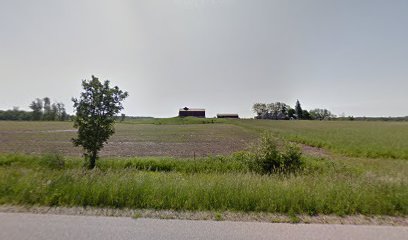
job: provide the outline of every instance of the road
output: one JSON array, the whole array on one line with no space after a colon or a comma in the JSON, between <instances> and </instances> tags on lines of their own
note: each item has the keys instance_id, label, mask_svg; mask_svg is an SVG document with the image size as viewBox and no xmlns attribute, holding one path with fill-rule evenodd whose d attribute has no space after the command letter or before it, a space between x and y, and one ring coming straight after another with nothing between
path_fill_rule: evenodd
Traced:
<instances>
[{"instance_id":1,"label":"road","mask_svg":"<svg viewBox=\"0 0 408 240\"><path fill-rule=\"evenodd\" d=\"M32 214L23 213L0 213L0 239L5 240L37 240L52 239L67 240L96 239L100 240L109 239L164 239L168 240L197 239L282 239L286 240L297 239L318 239L331 240L349 239L368 240L385 239L389 240L396 239L408 239L408 227L337 225L311 224L285 224L250 222L228 222L173 220L145 219L134 219L122 217L71 216L67 215Z\"/></svg>"}]
</instances>

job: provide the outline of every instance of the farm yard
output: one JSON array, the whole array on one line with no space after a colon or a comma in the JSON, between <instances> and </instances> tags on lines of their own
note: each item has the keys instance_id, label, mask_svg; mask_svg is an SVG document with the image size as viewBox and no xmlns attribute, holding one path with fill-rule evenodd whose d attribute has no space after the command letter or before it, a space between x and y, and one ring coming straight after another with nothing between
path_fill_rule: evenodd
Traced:
<instances>
[{"instance_id":1,"label":"farm yard","mask_svg":"<svg viewBox=\"0 0 408 240\"><path fill-rule=\"evenodd\" d=\"M96 170L84 170L82 166L81 151L73 147L70 139L76 135L71 122L0 122L0 204L55 206L74 206L143 209L163 209L180 211L259 212L286 214L293 216L300 214L312 215L333 214L340 216L361 214L369 216L380 215L407 217L408 208L408 122L294 121L246 120L213 120L157 119L153 120L132 120L116 124L116 133L102 151ZM281 142L296 142L303 148L302 169L296 173L264 175L252 172L247 163L251 146L257 143L258 135L267 130ZM61 155L46 155L57 153Z\"/></svg>"}]
</instances>

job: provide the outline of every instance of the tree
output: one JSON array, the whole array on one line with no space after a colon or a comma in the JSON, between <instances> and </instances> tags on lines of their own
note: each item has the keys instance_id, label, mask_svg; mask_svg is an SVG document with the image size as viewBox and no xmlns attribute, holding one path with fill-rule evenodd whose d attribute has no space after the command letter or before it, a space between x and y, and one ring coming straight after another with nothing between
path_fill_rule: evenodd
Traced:
<instances>
[{"instance_id":1,"label":"tree","mask_svg":"<svg viewBox=\"0 0 408 240\"><path fill-rule=\"evenodd\" d=\"M110 89L109 82L107 79L103 84L94 75L90 81L84 80L82 82L83 91L81 94L79 99L73 98L72 99L76 113L74 120L74 127L79 129L77 138L72 139L75 146L82 146L84 150L84 155L88 168L92 169L95 167L99 152L112 134L114 133L114 127L115 115L117 114L123 109L122 102L128 95L128 93L121 90L116 86Z\"/></svg>"},{"instance_id":2,"label":"tree","mask_svg":"<svg viewBox=\"0 0 408 240\"><path fill-rule=\"evenodd\" d=\"M269 117L267 118L278 120L288 119L288 111L290 108L290 106L284 103L280 102L275 102L277 103L271 103L267 105L268 112Z\"/></svg>"},{"instance_id":3,"label":"tree","mask_svg":"<svg viewBox=\"0 0 408 240\"><path fill-rule=\"evenodd\" d=\"M268 112L267 105L264 103L255 103L253 106L253 112L254 112L258 115L254 118L261 119L266 119L268 114Z\"/></svg>"},{"instance_id":4,"label":"tree","mask_svg":"<svg viewBox=\"0 0 408 240\"><path fill-rule=\"evenodd\" d=\"M261 119L273 119L278 120L289 119L289 114L290 106L284 103L280 102L275 102L277 103L264 104L266 103L257 103L253 105L253 111L258 115L254 118Z\"/></svg>"},{"instance_id":5,"label":"tree","mask_svg":"<svg viewBox=\"0 0 408 240\"><path fill-rule=\"evenodd\" d=\"M31 103L29 107L33 110L32 115L33 120L42 120L43 116L43 112L42 111L43 107L43 103L41 99L37 98L36 99L36 100Z\"/></svg>"},{"instance_id":6,"label":"tree","mask_svg":"<svg viewBox=\"0 0 408 240\"><path fill-rule=\"evenodd\" d=\"M67 113L66 113L64 104L62 103L56 103L56 118L55 120L63 121L67 119L68 117Z\"/></svg>"},{"instance_id":7,"label":"tree","mask_svg":"<svg viewBox=\"0 0 408 240\"><path fill-rule=\"evenodd\" d=\"M0 110L0 120L23 120L25 121L32 120L32 113L30 112L25 111L21 110L20 111L18 107L13 107L13 109L4 111Z\"/></svg>"},{"instance_id":8,"label":"tree","mask_svg":"<svg viewBox=\"0 0 408 240\"><path fill-rule=\"evenodd\" d=\"M310 115L312 119L323 120L328 120L335 117L329 110L325 109L320 109L318 108L310 111Z\"/></svg>"},{"instance_id":9,"label":"tree","mask_svg":"<svg viewBox=\"0 0 408 240\"><path fill-rule=\"evenodd\" d=\"M302 116L304 120L311 120L312 119L309 112L307 110L303 110L302 112Z\"/></svg>"},{"instance_id":10,"label":"tree","mask_svg":"<svg viewBox=\"0 0 408 240\"><path fill-rule=\"evenodd\" d=\"M303 111L300 103L298 99L296 102L295 109L296 114L298 119L303 119Z\"/></svg>"},{"instance_id":11,"label":"tree","mask_svg":"<svg viewBox=\"0 0 408 240\"><path fill-rule=\"evenodd\" d=\"M289 119L293 119L296 118L296 110L291 108L288 110L288 115Z\"/></svg>"},{"instance_id":12,"label":"tree","mask_svg":"<svg viewBox=\"0 0 408 240\"><path fill-rule=\"evenodd\" d=\"M50 121L55 119L52 119L52 111L50 98L46 97L44 98L43 99L43 119L46 121Z\"/></svg>"},{"instance_id":13,"label":"tree","mask_svg":"<svg viewBox=\"0 0 408 240\"><path fill-rule=\"evenodd\" d=\"M50 121L54 121L58 120L58 107L56 103L54 103L51 105L51 109L49 115L49 119Z\"/></svg>"}]
</instances>

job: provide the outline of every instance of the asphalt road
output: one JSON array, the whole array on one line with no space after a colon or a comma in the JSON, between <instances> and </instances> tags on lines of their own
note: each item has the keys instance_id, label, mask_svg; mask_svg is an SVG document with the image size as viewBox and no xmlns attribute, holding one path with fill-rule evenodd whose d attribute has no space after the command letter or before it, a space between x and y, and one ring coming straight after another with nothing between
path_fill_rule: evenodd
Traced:
<instances>
[{"instance_id":1,"label":"asphalt road","mask_svg":"<svg viewBox=\"0 0 408 240\"><path fill-rule=\"evenodd\" d=\"M408 239L408 227L372 226L304 224L285 224L250 222L229 222L170 220L148 219L135 219L119 217L68 216L64 215L49 215L18 213L0 213L0 240L21 240L30 239L37 240L52 239L67 240L96 239L100 240L109 239L167 239L171 240L194 239L283 239L320 239L329 240L349 239L368 240L385 239L389 240L396 239Z\"/></svg>"}]
</instances>

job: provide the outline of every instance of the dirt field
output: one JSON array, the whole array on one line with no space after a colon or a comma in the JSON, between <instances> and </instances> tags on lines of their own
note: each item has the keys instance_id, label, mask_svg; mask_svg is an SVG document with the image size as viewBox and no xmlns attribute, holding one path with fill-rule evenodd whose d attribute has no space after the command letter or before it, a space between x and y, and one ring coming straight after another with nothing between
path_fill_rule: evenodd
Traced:
<instances>
[{"instance_id":1,"label":"dirt field","mask_svg":"<svg viewBox=\"0 0 408 240\"><path fill-rule=\"evenodd\" d=\"M101 152L101 156L114 156L118 157L137 156L164 156L185 157L214 155L227 154L244 149L257 137L251 132L240 127L228 124L198 124L176 125L132 124L116 124L116 134L112 136L109 142ZM75 137L76 131L72 127L72 122L16 122L0 121L0 153L25 153L32 154L55 153L61 153L65 155L76 156L81 156L81 149L73 147L71 138Z\"/></svg>"}]
</instances>

